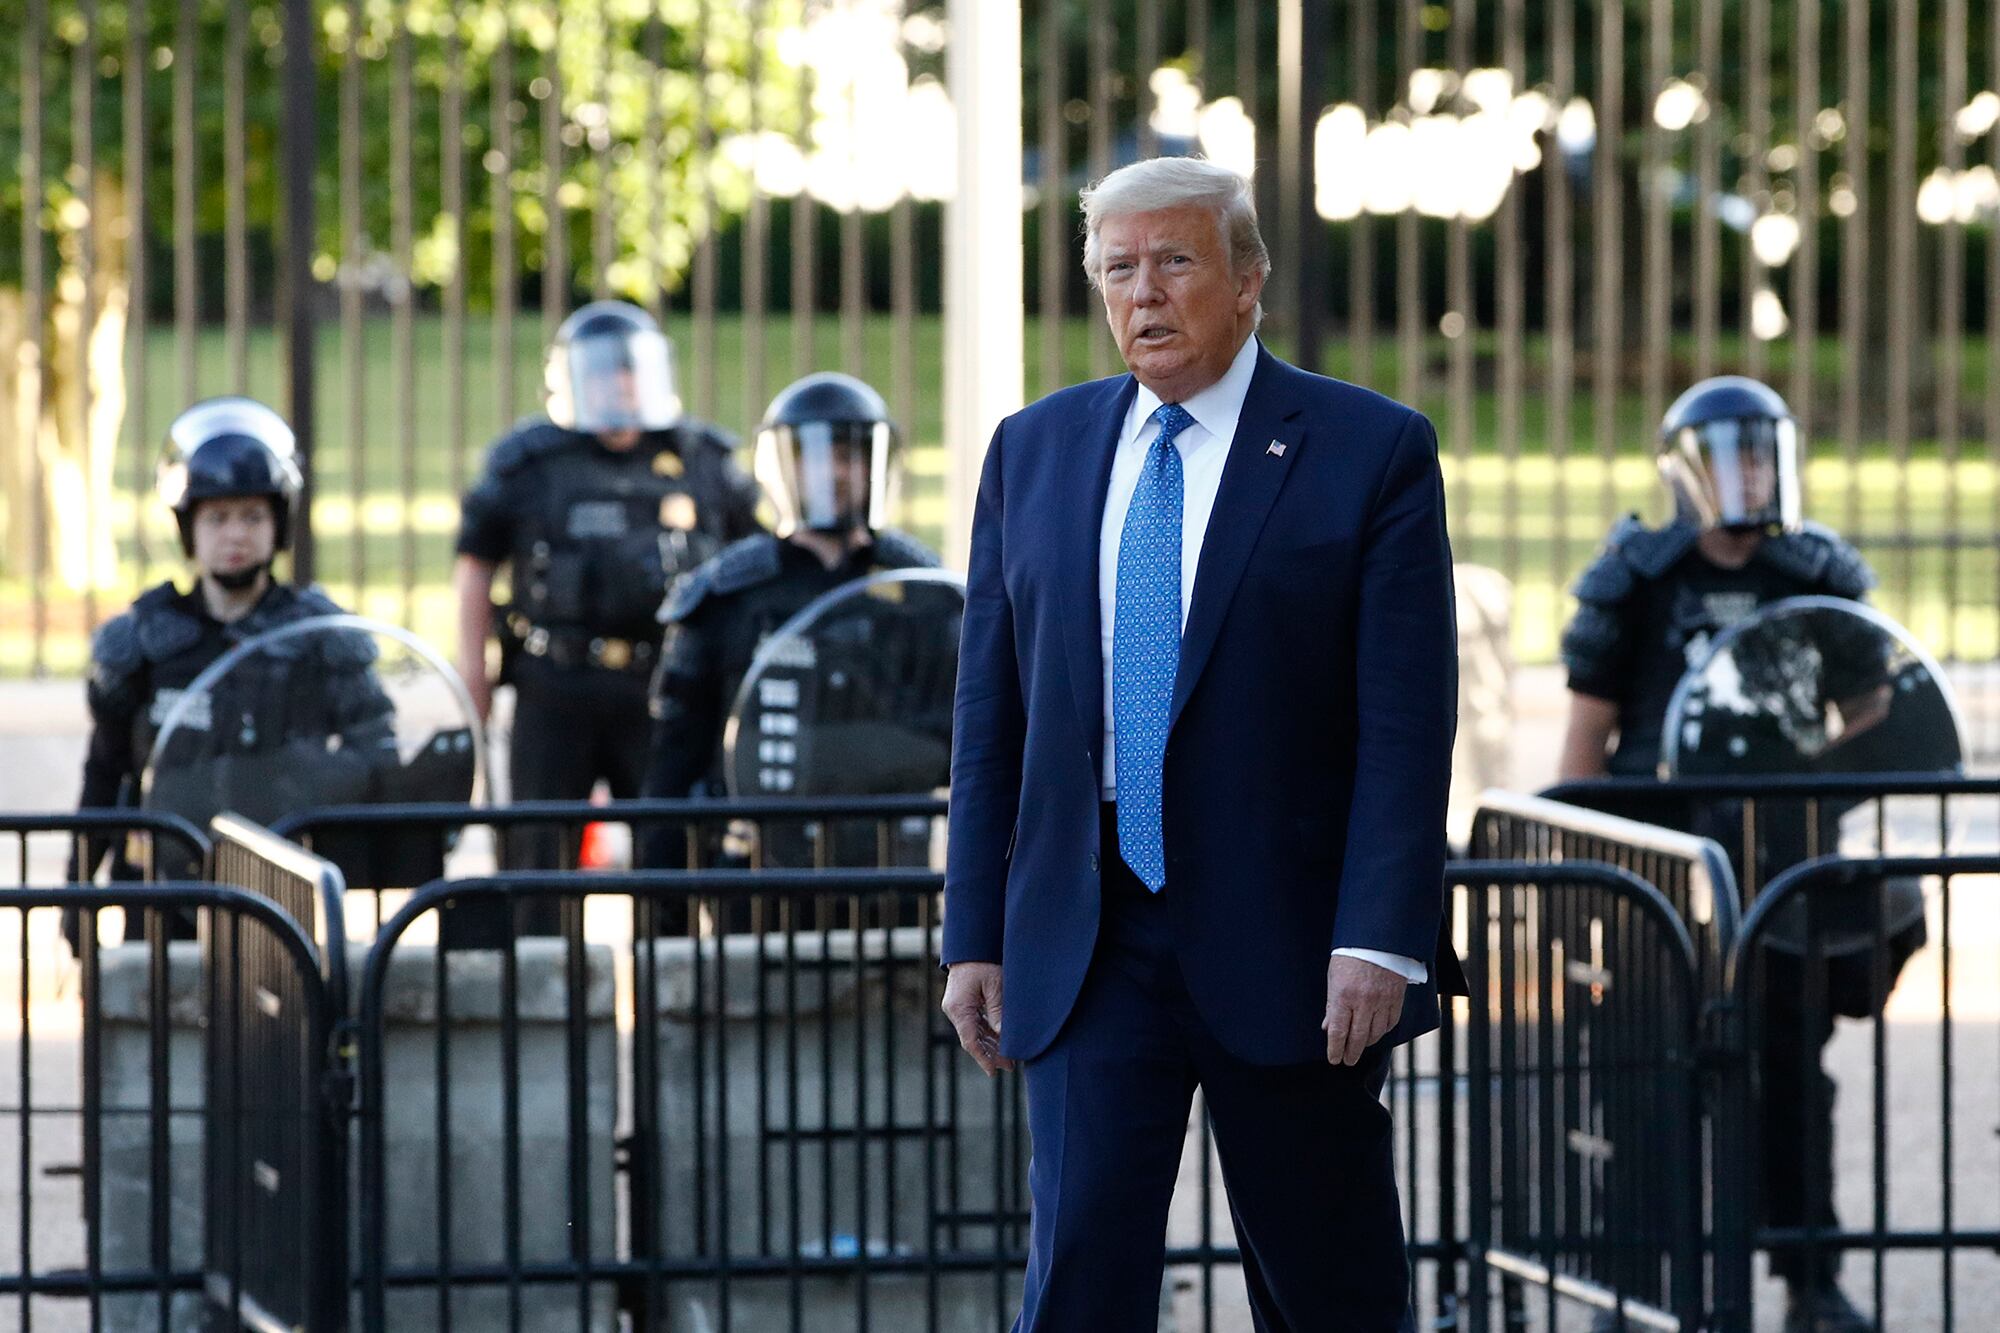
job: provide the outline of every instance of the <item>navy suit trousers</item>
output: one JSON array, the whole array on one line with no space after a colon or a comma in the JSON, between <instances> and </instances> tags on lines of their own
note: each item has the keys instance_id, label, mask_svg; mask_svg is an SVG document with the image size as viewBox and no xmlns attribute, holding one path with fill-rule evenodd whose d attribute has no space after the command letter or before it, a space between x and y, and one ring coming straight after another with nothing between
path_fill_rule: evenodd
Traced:
<instances>
[{"instance_id":1,"label":"navy suit trousers","mask_svg":"<svg viewBox=\"0 0 2000 1333\"><path fill-rule=\"evenodd\" d=\"M1148 894L1117 855L1115 822L1107 805L1102 848L1104 903L1096 948L1078 1001L1052 1045L1024 1067L1033 1149L1030 1173L1033 1215L1023 1307L1015 1333L1149 1333L1156 1327L1169 1205L1183 1151L1195 1087L1203 1091L1232 1212L1256 1329L1273 1333L1409 1333L1409 1280L1393 1165L1391 1121L1378 1097L1387 1071L1387 1046L1378 1046L1353 1068L1319 1062L1259 1067L1233 1058L1204 1026L1187 992L1176 957L1165 895Z\"/></svg>"}]
</instances>

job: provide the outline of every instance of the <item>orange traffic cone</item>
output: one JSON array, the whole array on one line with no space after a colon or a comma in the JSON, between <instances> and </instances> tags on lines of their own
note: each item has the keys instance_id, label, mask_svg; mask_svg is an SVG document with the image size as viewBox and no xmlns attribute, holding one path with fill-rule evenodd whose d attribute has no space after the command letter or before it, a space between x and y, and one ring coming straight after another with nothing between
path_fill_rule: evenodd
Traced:
<instances>
[{"instance_id":1,"label":"orange traffic cone","mask_svg":"<svg viewBox=\"0 0 2000 1333\"><path fill-rule=\"evenodd\" d=\"M618 854L613 828L602 821L594 821L585 826L580 846L578 860L579 868L586 870L601 870L614 869Z\"/></svg>"}]
</instances>

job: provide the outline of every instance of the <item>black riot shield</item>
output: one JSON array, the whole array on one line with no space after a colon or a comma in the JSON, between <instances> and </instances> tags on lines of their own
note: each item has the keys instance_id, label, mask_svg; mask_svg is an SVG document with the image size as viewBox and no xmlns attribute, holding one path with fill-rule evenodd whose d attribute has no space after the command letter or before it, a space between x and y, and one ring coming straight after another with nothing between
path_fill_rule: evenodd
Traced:
<instances>
[{"instance_id":1,"label":"black riot shield","mask_svg":"<svg viewBox=\"0 0 2000 1333\"><path fill-rule=\"evenodd\" d=\"M1663 733L1662 776L1668 779L1752 775L1956 773L1962 764L1963 744L1958 709L1940 668L1905 629L1870 607L1837 597L1797 597L1773 603L1718 635L1704 658L1680 681L1669 705ZM1814 854L1828 854L1873 837L1875 819L1854 815L1862 801L1820 802L1816 808L1775 799L1759 803L1753 839L1748 840L1740 802L1716 803L1701 829L1729 851L1743 884L1759 887ZM1813 917L1828 955L1865 951L1879 927L1892 936L1919 930L1924 915L1920 883L1901 879L1878 886L1866 883L1814 902ZM1773 946L1803 953L1807 913L1802 900L1773 924Z\"/></svg>"},{"instance_id":2,"label":"black riot shield","mask_svg":"<svg viewBox=\"0 0 2000 1333\"><path fill-rule=\"evenodd\" d=\"M965 597L962 578L943 571L902 569L841 586L805 607L763 642L744 678L723 735L724 776L732 797L834 797L929 794L948 786L952 705ZM760 850L764 864L813 864L813 840L828 837L827 859L835 864L874 865L884 860L873 822L844 821L838 830L810 821L792 829L767 823ZM890 859L896 864L926 864L930 857L928 820L897 829Z\"/></svg>"},{"instance_id":3,"label":"black riot shield","mask_svg":"<svg viewBox=\"0 0 2000 1333\"><path fill-rule=\"evenodd\" d=\"M163 707L142 781L143 804L185 816L200 827L225 810L266 825L299 811L340 805L471 801L484 770L483 735L469 696L451 666L413 635L397 627L353 615L326 615L285 624L234 646ZM315 850L341 865L350 888L408 886L441 875L443 850L432 837L423 847L392 836L316 840Z\"/></svg>"}]
</instances>

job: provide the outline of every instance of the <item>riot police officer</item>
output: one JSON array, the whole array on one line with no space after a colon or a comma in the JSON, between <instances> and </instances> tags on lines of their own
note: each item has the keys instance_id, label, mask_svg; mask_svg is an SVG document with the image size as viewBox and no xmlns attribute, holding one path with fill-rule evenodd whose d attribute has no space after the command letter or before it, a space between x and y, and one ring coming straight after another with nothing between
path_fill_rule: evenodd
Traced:
<instances>
[{"instance_id":1,"label":"riot police officer","mask_svg":"<svg viewBox=\"0 0 2000 1333\"><path fill-rule=\"evenodd\" d=\"M1797 426L1781 396L1755 380L1724 375L1699 382L1674 402L1661 425L1657 463L1675 502L1675 516L1661 528L1648 528L1635 515L1619 521L1602 552L1573 587L1579 608L1562 637L1562 656L1569 673L1570 713L1561 766L1565 781L1604 775L1653 776L1660 756L1660 726L1675 687L1687 669L1703 660L1711 636L1774 600L1809 593L1861 600L1875 580L1862 557L1833 531L1801 519Z\"/></svg>"},{"instance_id":2,"label":"riot police officer","mask_svg":"<svg viewBox=\"0 0 2000 1333\"><path fill-rule=\"evenodd\" d=\"M776 535L760 535L735 543L677 583L658 613L668 628L651 695L653 739L645 786L647 796L674 797L722 793L720 740L726 715L760 642L815 598L845 583L885 570L936 567L938 556L913 538L887 526L898 479L899 438L883 398L867 384L844 374L822 373L807 376L784 389L772 402L756 435L753 468L778 514Z\"/></svg>"},{"instance_id":3,"label":"riot police officer","mask_svg":"<svg viewBox=\"0 0 2000 1333\"><path fill-rule=\"evenodd\" d=\"M169 580L141 595L127 611L105 623L94 637L87 697L93 725L85 759L80 807L133 806L154 740L175 702L200 673L233 646L282 625L341 610L318 588L297 589L273 580L274 556L287 548L301 484L292 430L274 410L247 398L225 397L197 403L172 422L157 479L159 496L175 516L183 552L195 564L196 582L184 593ZM372 643L351 634L330 637L312 650L287 657L282 695L247 696L228 709L214 702L180 709L178 726L202 734L225 712L288 710L285 718L243 716L228 741L236 749L261 732L268 747L296 739L302 727L321 737L339 735L349 762L362 763L386 740L386 759L393 762L392 705L374 675ZM90 879L111 847L90 846L71 879ZM121 857L114 864L114 877L137 877ZM168 873L200 873L189 866Z\"/></svg>"},{"instance_id":4,"label":"riot police officer","mask_svg":"<svg viewBox=\"0 0 2000 1333\"><path fill-rule=\"evenodd\" d=\"M484 648L493 625L492 586L498 565L509 565L513 597L501 624L501 680L517 690L509 770L514 800L583 798L601 777L617 798L638 794L646 756L647 682L657 666L657 607L670 583L729 543L757 531L755 484L731 461L732 438L716 427L684 416L676 393L669 344L649 314L624 302L597 302L580 308L563 323L546 361L547 415L520 424L491 448L484 474L464 499L455 577L459 609L459 665L483 717L491 701ZM552 846L522 853L530 863L548 864Z\"/></svg>"},{"instance_id":5,"label":"riot police officer","mask_svg":"<svg viewBox=\"0 0 2000 1333\"><path fill-rule=\"evenodd\" d=\"M1676 687L1688 669L1704 661L1712 637L1773 601L1806 594L1862 601L1875 578L1862 557L1835 532L1802 519L1798 427L1781 395L1751 378L1724 376L1698 382L1673 403L1662 422L1657 449L1659 472L1674 497L1675 516L1661 528L1624 518L1573 588L1579 606L1561 641L1571 700L1560 770L1564 782L1609 775L1653 776L1660 765L1663 723ZM1828 1013L1804 1014L1802 958L1765 950L1765 1037L1760 1064L1764 1217L1770 1225L1838 1227L1832 1206L1832 1082L1816 1064L1806 1074L1800 1046L1819 1052L1833 1033L1832 1013L1871 1014L1887 997L1874 993L1867 956L1831 962L1827 979ZM1779 1251L1771 1263L1791 1292L1786 1333L1852 1333L1871 1327L1837 1287L1836 1263ZM1861 735L1887 706L1878 663L1849 663L1853 689L1835 703L1850 737ZM1890 979L1922 941L1922 919L1889 941ZM1800 1148L1810 1142L1820 1146L1812 1162Z\"/></svg>"}]
</instances>

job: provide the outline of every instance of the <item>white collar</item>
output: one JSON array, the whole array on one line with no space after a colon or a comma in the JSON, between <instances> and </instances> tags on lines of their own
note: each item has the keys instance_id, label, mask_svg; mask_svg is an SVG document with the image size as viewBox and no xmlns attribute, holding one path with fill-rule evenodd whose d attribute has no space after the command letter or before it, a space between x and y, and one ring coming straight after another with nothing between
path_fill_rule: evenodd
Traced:
<instances>
[{"instance_id":1,"label":"white collar","mask_svg":"<svg viewBox=\"0 0 2000 1333\"><path fill-rule=\"evenodd\" d=\"M1247 337L1222 377L1180 404L1211 437L1220 439L1227 445L1233 437L1255 371L1259 342L1254 332ZM1136 433L1138 426L1150 418L1163 400L1142 383L1138 387L1125 435L1128 440Z\"/></svg>"}]
</instances>

